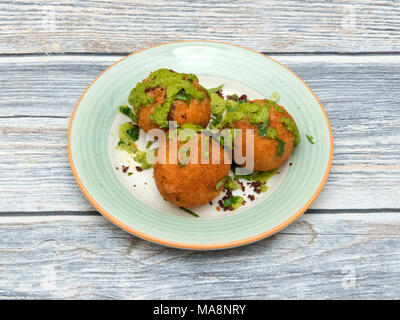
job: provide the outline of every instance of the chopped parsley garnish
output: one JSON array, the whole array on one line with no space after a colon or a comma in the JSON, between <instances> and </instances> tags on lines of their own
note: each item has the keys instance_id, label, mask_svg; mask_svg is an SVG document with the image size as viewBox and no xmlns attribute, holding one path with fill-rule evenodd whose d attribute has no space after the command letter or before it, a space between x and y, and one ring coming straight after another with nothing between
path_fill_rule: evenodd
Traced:
<instances>
[{"instance_id":1,"label":"chopped parsley garnish","mask_svg":"<svg viewBox=\"0 0 400 320\"><path fill-rule=\"evenodd\" d=\"M148 169L153 167L154 160L155 150L148 150L147 152L145 151L137 150L135 155L133 158L134 160L140 164L141 164L141 169L144 170Z\"/></svg>"},{"instance_id":2,"label":"chopped parsley garnish","mask_svg":"<svg viewBox=\"0 0 400 320\"><path fill-rule=\"evenodd\" d=\"M189 214L195 217L199 217L199 215L198 215L192 211L188 209L183 207L180 207L178 208Z\"/></svg>"},{"instance_id":3,"label":"chopped parsley garnish","mask_svg":"<svg viewBox=\"0 0 400 320\"><path fill-rule=\"evenodd\" d=\"M128 172L128 176L131 176L133 173L134 172Z\"/></svg>"},{"instance_id":4,"label":"chopped parsley garnish","mask_svg":"<svg viewBox=\"0 0 400 320\"><path fill-rule=\"evenodd\" d=\"M285 142L279 138L278 137L278 142L277 155L278 157L282 157L285 152Z\"/></svg>"},{"instance_id":5,"label":"chopped parsley garnish","mask_svg":"<svg viewBox=\"0 0 400 320\"><path fill-rule=\"evenodd\" d=\"M226 179L226 177L225 177L219 181L216 185L216 190L218 191L225 181Z\"/></svg>"},{"instance_id":6,"label":"chopped parsley garnish","mask_svg":"<svg viewBox=\"0 0 400 320\"><path fill-rule=\"evenodd\" d=\"M233 196L223 201L223 204L225 208L232 206L233 210L234 210L243 205L244 200L243 197L239 196Z\"/></svg>"},{"instance_id":7,"label":"chopped parsley garnish","mask_svg":"<svg viewBox=\"0 0 400 320\"><path fill-rule=\"evenodd\" d=\"M224 207L227 207L234 203L236 203L237 200L239 200L240 196L233 196L225 200L224 201Z\"/></svg>"},{"instance_id":8,"label":"chopped parsley garnish","mask_svg":"<svg viewBox=\"0 0 400 320\"><path fill-rule=\"evenodd\" d=\"M306 134L306 136L308 140L311 144L315 144L314 139L314 137Z\"/></svg>"},{"instance_id":9,"label":"chopped parsley garnish","mask_svg":"<svg viewBox=\"0 0 400 320\"><path fill-rule=\"evenodd\" d=\"M207 89L208 93L216 93L218 92L223 88L224 84L223 84L215 88L213 88Z\"/></svg>"},{"instance_id":10,"label":"chopped parsley garnish","mask_svg":"<svg viewBox=\"0 0 400 320\"><path fill-rule=\"evenodd\" d=\"M136 116L133 112L127 105L123 105L118 107L119 112L129 117L132 121L136 123L137 122L137 118Z\"/></svg>"},{"instance_id":11,"label":"chopped parsley garnish","mask_svg":"<svg viewBox=\"0 0 400 320\"><path fill-rule=\"evenodd\" d=\"M276 174L277 170L273 170L271 171L267 171L255 172L249 175L236 175L235 173L235 179L240 179L240 178L251 181L257 181L261 183L266 183L270 178Z\"/></svg>"},{"instance_id":12,"label":"chopped parsley garnish","mask_svg":"<svg viewBox=\"0 0 400 320\"><path fill-rule=\"evenodd\" d=\"M232 190L234 190L238 189L238 187L231 177L229 176L228 176L224 185L224 188Z\"/></svg>"},{"instance_id":13,"label":"chopped parsley garnish","mask_svg":"<svg viewBox=\"0 0 400 320\"><path fill-rule=\"evenodd\" d=\"M119 129L119 137L120 139L117 146L118 149L123 150L129 153L135 153L137 149L135 142L138 139L139 135L139 127L134 124L131 122L127 122L123 124L122 124Z\"/></svg>"},{"instance_id":14,"label":"chopped parsley garnish","mask_svg":"<svg viewBox=\"0 0 400 320\"><path fill-rule=\"evenodd\" d=\"M187 101L188 105L189 106L191 98L192 97L183 90L181 90L175 97L176 101L177 100Z\"/></svg>"},{"instance_id":15,"label":"chopped parsley garnish","mask_svg":"<svg viewBox=\"0 0 400 320\"><path fill-rule=\"evenodd\" d=\"M126 130L126 134L132 139L130 140L137 141L139 137L139 127L134 125L132 127Z\"/></svg>"},{"instance_id":16,"label":"chopped parsley garnish","mask_svg":"<svg viewBox=\"0 0 400 320\"><path fill-rule=\"evenodd\" d=\"M152 145L153 141L148 141L146 145L146 149L147 149Z\"/></svg>"},{"instance_id":17,"label":"chopped parsley garnish","mask_svg":"<svg viewBox=\"0 0 400 320\"><path fill-rule=\"evenodd\" d=\"M215 127L221 122L222 118L222 114L217 114L216 116L214 113L211 117L211 122L210 126L213 128Z\"/></svg>"},{"instance_id":18,"label":"chopped parsley garnish","mask_svg":"<svg viewBox=\"0 0 400 320\"><path fill-rule=\"evenodd\" d=\"M266 121L258 125L258 132L261 137L265 137L267 135L269 123L269 116Z\"/></svg>"}]
</instances>

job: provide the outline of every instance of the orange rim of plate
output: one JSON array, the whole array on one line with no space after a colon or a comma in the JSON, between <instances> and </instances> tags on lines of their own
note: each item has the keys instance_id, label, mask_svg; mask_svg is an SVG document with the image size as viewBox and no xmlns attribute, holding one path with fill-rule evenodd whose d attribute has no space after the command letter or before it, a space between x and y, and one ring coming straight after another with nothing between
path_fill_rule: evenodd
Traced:
<instances>
[{"instance_id":1,"label":"orange rim of plate","mask_svg":"<svg viewBox=\"0 0 400 320\"><path fill-rule=\"evenodd\" d=\"M252 243L270 236L278 232L286 227L300 217L310 206L321 192L328 178L331 168L333 156L333 138L332 131L327 114L318 98L315 94L303 80L289 68L270 57L264 54L242 46L218 41L200 40L183 40L164 43L152 46L132 53L112 64L98 75L85 90L79 99L74 109L69 122L67 142L68 150L68 156L73 175L79 187L85 196L90 202L103 216L122 229L138 237L149 241L167 246L186 249L208 250L230 248ZM98 204L96 200L92 197L83 184L79 177L72 159L71 146L71 133L74 116L83 97L89 89L101 75L123 60L137 53L156 47L176 43L182 43L184 42L205 42L218 43L226 45L234 46L254 52L263 56L268 59L272 60L286 69L299 79L312 94L316 99L322 110L328 126L330 138L330 151L329 160L323 177L316 191L301 209L300 209L288 219L271 229L253 236L233 241L211 244L193 244L167 240L149 235L133 228L122 222L117 219Z\"/></svg>"}]
</instances>

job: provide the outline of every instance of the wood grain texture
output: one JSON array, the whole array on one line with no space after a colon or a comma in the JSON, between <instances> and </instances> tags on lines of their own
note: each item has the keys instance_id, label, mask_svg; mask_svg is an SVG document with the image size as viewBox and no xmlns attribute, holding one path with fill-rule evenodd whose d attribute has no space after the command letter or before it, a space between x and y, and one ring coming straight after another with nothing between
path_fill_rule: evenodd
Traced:
<instances>
[{"instance_id":1,"label":"wood grain texture","mask_svg":"<svg viewBox=\"0 0 400 320\"><path fill-rule=\"evenodd\" d=\"M263 299L267 298L294 299L347 299L399 298L400 290L400 214L378 212L369 214L308 214L278 234L248 246L214 252L185 251L159 246L136 238L117 228L100 216L68 216L4 217L0 219L0 298L67 298L88 299L92 298L113 299L117 298L126 299Z\"/></svg>"},{"instance_id":2,"label":"wood grain texture","mask_svg":"<svg viewBox=\"0 0 400 320\"><path fill-rule=\"evenodd\" d=\"M77 100L88 84L107 66L120 57L57 56L53 57L41 57L1 58L0 63L0 148L0 213L24 211L87 211L94 210L81 193L71 174L67 158L66 146L68 121ZM323 192L313 205L312 209L349 209L400 208L400 106L398 100L398 89L400 85L400 58L396 56L364 56L360 57L332 56L273 56L279 61L289 66L307 82L319 97L327 112L333 129L335 145L333 168Z\"/></svg>"},{"instance_id":3,"label":"wood grain texture","mask_svg":"<svg viewBox=\"0 0 400 320\"><path fill-rule=\"evenodd\" d=\"M274 52L400 52L400 25L399 20L400 6L398 1L376 0L317 1L261 0L254 1L202 0L191 1L187 0L135 0L114 2L106 0L78 1L70 0L55 0L41 1L18 0L14 1L1 1L0 6L0 53L37 53L96 52L101 53L130 52L160 43L171 41L193 39L224 41L239 44L259 51Z\"/></svg>"}]
</instances>

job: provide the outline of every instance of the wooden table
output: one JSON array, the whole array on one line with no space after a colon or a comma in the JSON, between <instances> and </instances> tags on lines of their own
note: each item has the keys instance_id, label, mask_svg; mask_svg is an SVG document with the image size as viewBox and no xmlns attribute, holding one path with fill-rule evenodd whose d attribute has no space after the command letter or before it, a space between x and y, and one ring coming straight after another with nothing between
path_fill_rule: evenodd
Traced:
<instances>
[{"instance_id":1,"label":"wooden table","mask_svg":"<svg viewBox=\"0 0 400 320\"><path fill-rule=\"evenodd\" d=\"M217 1L156 1L152 0L120 1L34 1L17 0L0 2L0 298L53 298L192 299L339 298L400 298L400 5L398 1ZM81 93L102 70L128 53L159 43L184 39L203 39L230 42L264 52L293 69L317 94L326 110L332 125L335 147L332 172L322 193L305 215L275 236L244 247L214 252L199 252L171 249L143 241L117 228L96 212L80 191L72 176L67 158L66 141L69 117Z\"/></svg>"}]
</instances>

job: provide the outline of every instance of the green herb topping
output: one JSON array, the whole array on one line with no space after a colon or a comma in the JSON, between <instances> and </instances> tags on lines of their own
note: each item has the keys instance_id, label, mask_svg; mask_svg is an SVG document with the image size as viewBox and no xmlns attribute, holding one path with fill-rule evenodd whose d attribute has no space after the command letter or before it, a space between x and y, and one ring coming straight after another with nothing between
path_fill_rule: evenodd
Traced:
<instances>
[{"instance_id":1,"label":"green herb topping","mask_svg":"<svg viewBox=\"0 0 400 320\"><path fill-rule=\"evenodd\" d=\"M281 113L284 113L284 109L280 106L278 104L274 104L274 106L275 110L276 110Z\"/></svg>"},{"instance_id":2,"label":"green herb topping","mask_svg":"<svg viewBox=\"0 0 400 320\"><path fill-rule=\"evenodd\" d=\"M211 107L211 110L212 114L217 115L222 115L226 108L226 101L222 98L216 93L209 93L211 101L210 103Z\"/></svg>"},{"instance_id":3,"label":"green herb topping","mask_svg":"<svg viewBox=\"0 0 400 320\"><path fill-rule=\"evenodd\" d=\"M192 211L188 209L183 207L180 207L178 208L189 214L195 217L199 217L199 215L198 215Z\"/></svg>"},{"instance_id":4,"label":"green herb topping","mask_svg":"<svg viewBox=\"0 0 400 320\"><path fill-rule=\"evenodd\" d=\"M222 178L216 185L216 191L218 191L225 181L226 179L226 177Z\"/></svg>"},{"instance_id":5,"label":"green herb topping","mask_svg":"<svg viewBox=\"0 0 400 320\"><path fill-rule=\"evenodd\" d=\"M234 95L230 96L230 99L225 100L215 93L210 93L211 103L211 111L214 116L212 122L212 127L224 128L231 125L235 122L247 117L250 123L259 125L264 124L265 129L260 130L266 134L268 126L269 110L269 106L272 101L267 101L267 105L263 106L259 104L249 102L245 99L240 100L238 95Z\"/></svg>"},{"instance_id":6,"label":"green herb topping","mask_svg":"<svg viewBox=\"0 0 400 320\"><path fill-rule=\"evenodd\" d=\"M155 150L148 150L147 152L145 151L137 150L135 156L132 158L141 165L142 170L145 170L153 167L155 152Z\"/></svg>"},{"instance_id":7,"label":"green herb topping","mask_svg":"<svg viewBox=\"0 0 400 320\"><path fill-rule=\"evenodd\" d=\"M270 178L276 174L277 170L274 170L270 171L254 172L253 174L247 175L235 175L235 179L239 179L241 178L246 180L259 182L262 183L266 183Z\"/></svg>"},{"instance_id":8,"label":"green herb topping","mask_svg":"<svg viewBox=\"0 0 400 320\"><path fill-rule=\"evenodd\" d=\"M136 123L138 122L137 117L133 112L127 105L122 105L124 106L119 106L118 109L119 112L129 117L132 121L132 122Z\"/></svg>"},{"instance_id":9,"label":"green herb topping","mask_svg":"<svg viewBox=\"0 0 400 320\"><path fill-rule=\"evenodd\" d=\"M154 111L150 116L151 119L162 128L168 127L168 123L167 119L171 106L178 96L178 99L188 101L193 98L196 99L204 99L204 94L200 89L196 89L193 84L194 80L198 82L198 78L193 74L178 73L167 69L159 69L159 70L152 72L146 80L139 83L131 90L128 101L134 108L135 113L137 114L140 108L154 102L154 98L147 95L147 90L152 88L161 87L166 90L166 95L164 103L161 105L157 105Z\"/></svg>"},{"instance_id":10,"label":"green herb topping","mask_svg":"<svg viewBox=\"0 0 400 320\"><path fill-rule=\"evenodd\" d=\"M278 142L277 155L278 157L282 157L285 152L285 142L279 138L278 137Z\"/></svg>"},{"instance_id":11,"label":"green herb topping","mask_svg":"<svg viewBox=\"0 0 400 320\"><path fill-rule=\"evenodd\" d=\"M183 141L187 141L192 137L194 136L196 132L199 133L203 130L205 129L201 127L201 126L189 123L186 123L174 129L170 129L168 132L168 139L174 139L178 137L182 131L183 130L187 130L189 129L195 131L191 133L188 131L186 131L184 137L180 137L180 141L183 142Z\"/></svg>"},{"instance_id":12,"label":"green herb topping","mask_svg":"<svg viewBox=\"0 0 400 320\"><path fill-rule=\"evenodd\" d=\"M223 201L223 204L225 208L232 206L233 210L235 210L241 206L242 206L244 202L244 198L240 196L233 196Z\"/></svg>"},{"instance_id":13,"label":"green herb topping","mask_svg":"<svg viewBox=\"0 0 400 320\"><path fill-rule=\"evenodd\" d=\"M228 176L225 182L224 187L224 188L232 190L232 191L238 189L238 187L231 177L229 176Z\"/></svg>"},{"instance_id":14,"label":"green herb topping","mask_svg":"<svg viewBox=\"0 0 400 320\"><path fill-rule=\"evenodd\" d=\"M258 125L258 133L261 137L265 137L267 134L269 127L269 115L266 120L262 123Z\"/></svg>"},{"instance_id":15,"label":"green herb topping","mask_svg":"<svg viewBox=\"0 0 400 320\"><path fill-rule=\"evenodd\" d=\"M221 122L222 118L222 114L212 114L211 117L210 128L214 128L218 126Z\"/></svg>"},{"instance_id":16,"label":"green herb topping","mask_svg":"<svg viewBox=\"0 0 400 320\"><path fill-rule=\"evenodd\" d=\"M269 111L269 105L264 106L259 104L246 102L242 103L232 101L234 102L228 103L233 100L227 100L227 111L222 121L222 126L230 126L235 122L247 117L248 121L252 124L260 125L258 124L264 124L264 129L267 130L265 127L265 123L268 127Z\"/></svg>"},{"instance_id":17,"label":"green herb topping","mask_svg":"<svg viewBox=\"0 0 400 320\"><path fill-rule=\"evenodd\" d=\"M183 90L182 90L175 96L175 100L187 101L187 106L189 107L190 102L191 98L192 97Z\"/></svg>"},{"instance_id":18,"label":"green herb topping","mask_svg":"<svg viewBox=\"0 0 400 320\"><path fill-rule=\"evenodd\" d=\"M127 123L122 124L119 129L119 137L120 139L117 146L118 149L123 150L131 154L136 152L137 148L135 141L137 141L139 137L139 127L130 122L125 122Z\"/></svg>"},{"instance_id":19,"label":"green herb topping","mask_svg":"<svg viewBox=\"0 0 400 320\"><path fill-rule=\"evenodd\" d=\"M306 136L308 140L311 144L315 144L314 139L314 137L306 134L305 136Z\"/></svg>"},{"instance_id":20,"label":"green herb topping","mask_svg":"<svg viewBox=\"0 0 400 320\"><path fill-rule=\"evenodd\" d=\"M282 124L284 124L288 131L289 131L293 134L294 140L294 146L297 146L301 141L300 133L294 121L287 117L282 117L281 120Z\"/></svg>"},{"instance_id":21,"label":"green herb topping","mask_svg":"<svg viewBox=\"0 0 400 320\"><path fill-rule=\"evenodd\" d=\"M207 91L209 94L214 93L216 93L223 89L224 84L223 84L215 88L213 88L207 89Z\"/></svg>"},{"instance_id":22,"label":"green herb topping","mask_svg":"<svg viewBox=\"0 0 400 320\"><path fill-rule=\"evenodd\" d=\"M272 139L278 139L278 134L276 129L272 127L268 127L268 128L267 132L266 137Z\"/></svg>"}]
</instances>

